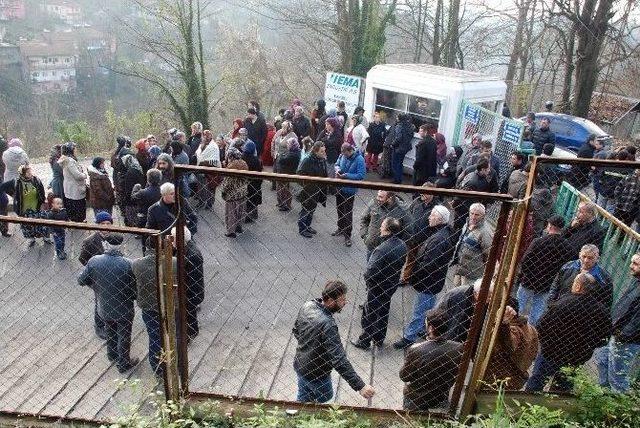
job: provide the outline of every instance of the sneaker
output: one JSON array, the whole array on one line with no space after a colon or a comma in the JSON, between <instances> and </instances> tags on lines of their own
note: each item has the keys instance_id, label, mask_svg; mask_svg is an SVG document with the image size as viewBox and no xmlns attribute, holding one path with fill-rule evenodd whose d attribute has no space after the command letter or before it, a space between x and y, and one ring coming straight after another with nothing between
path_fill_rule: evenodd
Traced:
<instances>
[{"instance_id":1,"label":"sneaker","mask_svg":"<svg viewBox=\"0 0 640 428\"><path fill-rule=\"evenodd\" d=\"M244 223L248 224L251 223L255 223L255 222L252 218L248 217L246 219L245 217Z\"/></svg>"},{"instance_id":2,"label":"sneaker","mask_svg":"<svg viewBox=\"0 0 640 428\"><path fill-rule=\"evenodd\" d=\"M342 235L342 231L339 229L335 230L335 231L331 233L331 236L338 236Z\"/></svg>"},{"instance_id":3,"label":"sneaker","mask_svg":"<svg viewBox=\"0 0 640 428\"><path fill-rule=\"evenodd\" d=\"M126 372L130 370L136 366L139 362L139 358L131 358L128 362L124 364L117 367L119 372L122 373Z\"/></svg>"},{"instance_id":4,"label":"sneaker","mask_svg":"<svg viewBox=\"0 0 640 428\"><path fill-rule=\"evenodd\" d=\"M236 233L243 233L244 231L242 227L243 226L237 226L235 230Z\"/></svg>"},{"instance_id":5,"label":"sneaker","mask_svg":"<svg viewBox=\"0 0 640 428\"><path fill-rule=\"evenodd\" d=\"M306 231L300 231L299 234L304 237L307 238L313 238L313 234L308 231L304 230Z\"/></svg>"},{"instance_id":6,"label":"sneaker","mask_svg":"<svg viewBox=\"0 0 640 428\"><path fill-rule=\"evenodd\" d=\"M35 246L36 242L35 239L30 239L29 242L28 246L31 247Z\"/></svg>"},{"instance_id":7,"label":"sneaker","mask_svg":"<svg viewBox=\"0 0 640 428\"><path fill-rule=\"evenodd\" d=\"M404 338L402 338L394 343L393 346L396 349L403 349L407 348L413 344L414 342L407 339L403 337Z\"/></svg>"},{"instance_id":8,"label":"sneaker","mask_svg":"<svg viewBox=\"0 0 640 428\"><path fill-rule=\"evenodd\" d=\"M106 332L103 330L95 328L95 332L98 337L103 340L106 340L107 338Z\"/></svg>"},{"instance_id":9,"label":"sneaker","mask_svg":"<svg viewBox=\"0 0 640 428\"><path fill-rule=\"evenodd\" d=\"M308 227L308 232L312 234L317 234L317 231L313 228L312 227Z\"/></svg>"},{"instance_id":10,"label":"sneaker","mask_svg":"<svg viewBox=\"0 0 640 428\"><path fill-rule=\"evenodd\" d=\"M52 244L53 242L53 240L49 237L43 237L43 242L47 244Z\"/></svg>"},{"instance_id":11,"label":"sneaker","mask_svg":"<svg viewBox=\"0 0 640 428\"><path fill-rule=\"evenodd\" d=\"M232 233L234 232L230 233L226 233L225 236L226 237L232 238L236 238L237 234L236 236L236 233Z\"/></svg>"},{"instance_id":12,"label":"sneaker","mask_svg":"<svg viewBox=\"0 0 640 428\"><path fill-rule=\"evenodd\" d=\"M346 247L350 247L352 246L352 242L350 238L345 238L345 245Z\"/></svg>"}]
</instances>

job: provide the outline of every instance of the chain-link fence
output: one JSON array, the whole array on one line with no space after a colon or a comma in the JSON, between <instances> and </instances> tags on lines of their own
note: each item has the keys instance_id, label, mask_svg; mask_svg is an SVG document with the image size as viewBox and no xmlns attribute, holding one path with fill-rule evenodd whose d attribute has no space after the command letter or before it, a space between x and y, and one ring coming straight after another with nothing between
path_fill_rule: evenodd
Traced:
<instances>
[{"instance_id":1,"label":"chain-link fence","mask_svg":"<svg viewBox=\"0 0 640 428\"><path fill-rule=\"evenodd\" d=\"M197 224L197 233L178 234L178 284L180 304L182 388L198 397L257 397L280 402L327 402L363 408L445 411L456 406L463 389L470 358L485 313L490 282L498 255L496 241L503 236L510 196L347 180L364 177L364 163L361 156L339 160L336 179L327 178L327 162L312 154L299 165L296 159L290 175L245 171L252 159L230 161L226 169L177 166L177 186L182 194L190 182L192 197L182 203L179 224ZM486 205L503 205L497 231L484 220ZM460 228L454 228L454 211L466 217Z\"/></svg>"},{"instance_id":2,"label":"chain-link fence","mask_svg":"<svg viewBox=\"0 0 640 428\"><path fill-rule=\"evenodd\" d=\"M149 338L160 340L160 326L152 326L146 315L159 312L157 305L156 256L152 249L159 245L159 239L153 231L104 224L90 224L3 215L0 220L9 223L8 230L13 236L2 238L0 280L2 291L0 309L2 316L0 386L0 412L11 414L28 414L80 420L113 420L128 413L131 405L146 403L148 393L163 388L162 373L149 365L149 350L158 349L159 343L149 344ZM143 259L141 238L147 238L151 247ZM153 302L146 312L142 310L142 295Z\"/></svg>"},{"instance_id":3,"label":"chain-link fence","mask_svg":"<svg viewBox=\"0 0 640 428\"><path fill-rule=\"evenodd\" d=\"M638 233L640 202L640 166L639 162L586 159L561 159L537 157L529 173L523 172L527 179L526 204L514 216L514 235L508 241L520 250L508 249L502 260L510 263L501 267L497 282L499 292L495 294L479 350L491 358L484 358L474 375L490 385L502 380L506 388L512 390L570 392L572 384L562 367L581 367L602 385L618 392L628 391L638 379L640 343L638 317L640 310L640 237Z\"/></svg>"}]
</instances>

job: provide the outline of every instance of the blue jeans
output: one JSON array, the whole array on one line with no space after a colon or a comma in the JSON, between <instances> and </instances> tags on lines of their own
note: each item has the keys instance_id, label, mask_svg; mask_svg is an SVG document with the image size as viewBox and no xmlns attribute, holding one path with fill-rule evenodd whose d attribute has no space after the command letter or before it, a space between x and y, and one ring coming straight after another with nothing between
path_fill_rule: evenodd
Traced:
<instances>
[{"instance_id":1,"label":"blue jeans","mask_svg":"<svg viewBox=\"0 0 640 428\"><path fill-rule=\"evenodd\" d=\"M162 374L162 367L160 367L160 356L162 348L161 344L160 323L160 317L157 311L143 310L142 313L142 318L145 324L148 335L149 345L148 357L151 368L155 374Z\"/></svg>"},{"instance_id":2,"label":"blue jeans","mask_svg":"<svg viewBox=\"0 0 640 428\"><path fill-rule=\"evenodd\" d=\"M520 285L517 292L517 297L519 308L519 313L524 314L529 302L531 306L529 313L529 323L535 327L546 309L549 292L543 292L537 293L534 291Z\"/></svg>"},{"instance_id":3,"label":"blue jeans","mask_svg":"<svg viewBox=\"0 0 640 428\"><path fill-rule=\"evenodd\" d=\"M608 198L599 193L596 193L596 203L607 211L612 214L614 213L616 203L614 198Z\"/></svg>"},{"instance_id":4,"label":"blue jeans","mask_svg":"<svg viewBox=\"0 0 640 428\"><path fill-rule=\"evenodd\" d=\"M539 352L534 362L532 374L525 386L525 391L530 392L537 392L542 391L547 382L549 377L554 377L554 384L556 387L551 389L558 391L567 391L571 390L572 384L560 371L561 365L545 358Z\"/></svg>"},{"instance_id":5,"label":"blue jeans","mask_svg":"<svg viewBox=\"0 0 640 428\"><path fill-rule=\"evenodd\" d=\"M435 306L436 297L432 294L419 292L416 296L414 302L413 315L412 319L406 327L404 331L404 338L410 341L415 342L418 336L425 332L425 320L427 311L431 309Z\"/></svg>"},{"instance_id":6,"label":"blue jeans","mask_svg":"<svg viewBox=\"0 0 640 428\"><path fill-rule=\"evenodd\" d=\"M311 402L324 403L329 401L333 396L333 389L330 375L325 378L311 381L296 373L298 378L298 385L297 402Z\"/></svg>"},{"instance_id":7,"label":"blue jeans","mask_svg":"<svg viewBox=\"0 0 640 428\"><path fill-rule=\"evenodd\" d=\"M314 210L308 210L303 206L300 212L298 222L299 232L308 231L308 230L311 225L312 220L313 218Z\"/></svg>"},{"instance_id":8,"label":"blue jeans","mask_svg":"<svg viewBox=\"0 0 640 428\"><path fill-rule=\"evenodd\" d=\"M55 245L55 249L57 254L64 252L65 246L65 240L66 234L64 230L63 229L61 233L57 232L53 232L53 238Z\"/></svg>"},{"instance_id":9,"label":"blue jeans","mask_svg":"<svg viewBox=\"0 0 640 428\"><path fill-rule=\"evenodd\" d=\"M606 387L610 387L614 392L623 393L628 391L632 382L640 367L640 344L627 344L616 341L612 336L608 345L600 349L597 355L597 359L600 385Z\"/></svg>"},{"instance_id":10,"label":"blue jeans","mask_svg":"<svg viewBox=\"0 0 640 428\"><path fill-rule=\"evenodd\" d=\"M394 151L392 155L392 165L391 165L393 177L393 183L402 183L403 173L403 161L406 154L399 154Z\"/></svg>"}]
</instances>

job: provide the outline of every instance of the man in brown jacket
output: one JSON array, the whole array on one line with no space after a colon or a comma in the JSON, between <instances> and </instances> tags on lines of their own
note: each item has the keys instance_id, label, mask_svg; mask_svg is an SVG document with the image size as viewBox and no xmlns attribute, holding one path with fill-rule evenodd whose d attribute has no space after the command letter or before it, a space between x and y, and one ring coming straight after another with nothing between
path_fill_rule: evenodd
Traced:
<instances>
[{"instance_id":1,"label":"man in brown jacket","mask_svg":"<svg viewBox=\"0 0 640 428\"><path fill-rule=\"evenodd\" d=\"M506 307L502 322L499 328L495 346L484 377L485 382L490 383L505 381L505 388L511 390L521 390L529 377L528 371L538 352L538 334L535 328L529 324L527 318L519 315L517 311L517 306L514 302L511 306Z\"/></svg>"},{"instance_id":2,"label":"man in brown jacket","mask_svg":"<svg viewBox=\"0 0 640 428\"><path fill-rule=\"evenodd\" d=\"M435 308L427 314L427 322L428 340L408 347L405 357L405 361L400 371L400 379L407 383L404 389L403 406L406 411L425 411L435 408L447 407L449 391L455 380L461 358L463 345L458 342L447 340L443 337L448 329L449 318L446 312Z\"/></svg>"}]
</instances>

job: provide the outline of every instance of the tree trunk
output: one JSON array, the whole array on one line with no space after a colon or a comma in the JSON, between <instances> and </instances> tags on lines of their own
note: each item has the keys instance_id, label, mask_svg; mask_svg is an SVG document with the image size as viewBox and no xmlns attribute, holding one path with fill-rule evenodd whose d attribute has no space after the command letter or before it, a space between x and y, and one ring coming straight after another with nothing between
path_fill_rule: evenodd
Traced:
<instances>
[{"instance_id":1,"label":"tree trunk","mask_svg":"<svg viewBox=\"0 0 640 428\"><path fill-rule=\"evenodd\" d=\"M441 47L440 43L442 30L442 20L443 0L437 0L436 6L436 10L434 20L433 48L432 57L432 64L436 65L440 65L441 61Z\"/></svg>"},{"instance_id":2,"label":"tree trunk","mask_svg":"<svg viewBox=\"0 0 640 428\"><path fill-rule=\"evenodd\" d=\"M599 58L609 21L613 15L611 10L615 0L586 0L579 18L581 23L576 34L578 42L577 49L576 76L575 80L574 99L572 110L573 115L587 118L592 96L597 80L599 69Z\"/></svg>"},{"instance_id":3,"label":"tree trunk","mask_svg":"<svg viewBox=\"0 0 640 428\"><path fill-rule=\"evenodd\" d=\"M518 17L517 19L515 36L512 49L510 54L508 67L505 78L507 85L507 93L505 98L513 107L512 91L520 53L523 49L523 36L525 24L527 20L528 11L531 0L521 0L516 2L518 9Z\"/></svg>"},{"instance_id":4,"label":"tree trunk","mask_svg":"<svg viewBox=\"0 0 640 428\"><path fill-rule=\"evenodd\" d=\"M452 0L449 7L447 29L447 34L443 48L445 56L444 55L443 65L447 67L455 68L457 61L456 61L459 43L459 20L460 0Z\"/></svg>"}]
</instances>

